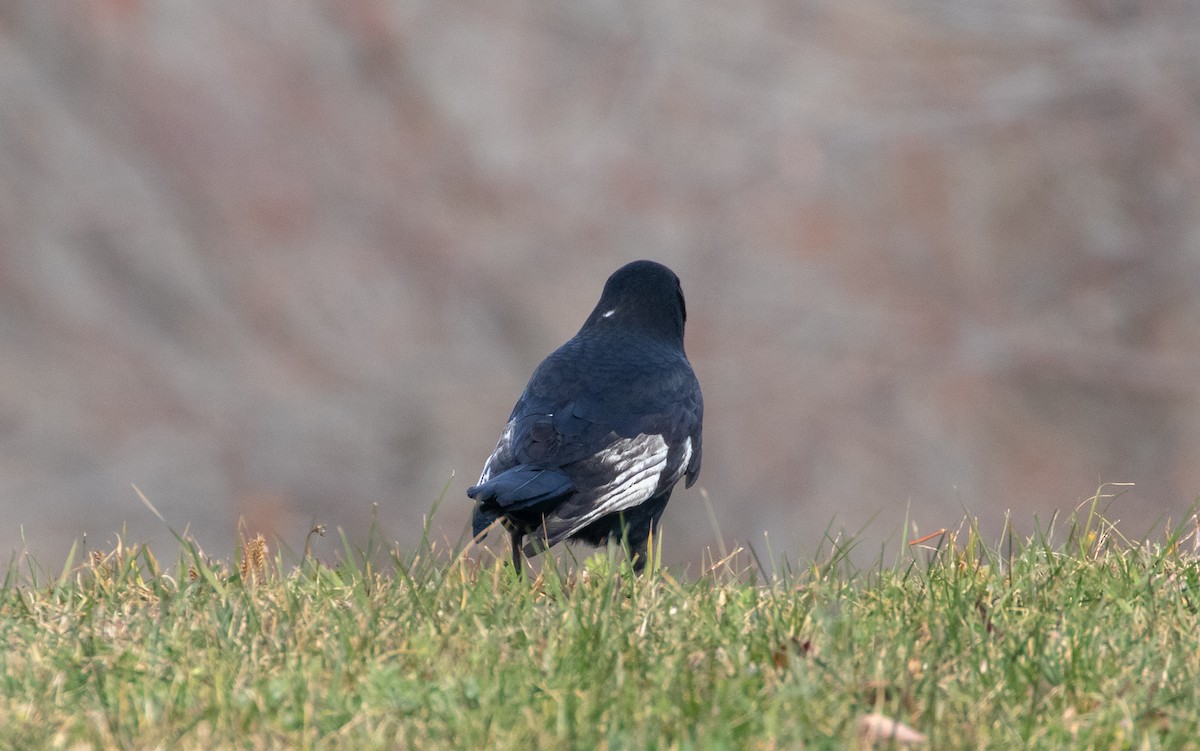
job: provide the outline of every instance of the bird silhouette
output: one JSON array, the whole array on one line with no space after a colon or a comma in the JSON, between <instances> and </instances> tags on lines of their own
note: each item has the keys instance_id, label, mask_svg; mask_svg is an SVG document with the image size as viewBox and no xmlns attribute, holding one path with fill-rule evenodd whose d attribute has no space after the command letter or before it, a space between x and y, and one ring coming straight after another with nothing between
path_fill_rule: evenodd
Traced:
<instances>
[{"instance_id":1,"label":"bird silhouette","mask_svg":"<svg viewBox=\"0 0 1200 751\"><path fill-rule=\"evenodd\" d=\"M683 477L690 488L700 470L703 402L699 384L684 351L685 303L679 279L668 267L651 261L637 261L617 269L606 282L599 301L577 334L547 357L533 372L476 484L466 494L476 501L472 529L477 538L499 518L511 537L512 564L523 573L522 554L530 557L564 540L576 540L599 546L614 538L626 549L638 573L646 566L648 540L657 527L675 485Z\"/></svg>"}]
</instances>

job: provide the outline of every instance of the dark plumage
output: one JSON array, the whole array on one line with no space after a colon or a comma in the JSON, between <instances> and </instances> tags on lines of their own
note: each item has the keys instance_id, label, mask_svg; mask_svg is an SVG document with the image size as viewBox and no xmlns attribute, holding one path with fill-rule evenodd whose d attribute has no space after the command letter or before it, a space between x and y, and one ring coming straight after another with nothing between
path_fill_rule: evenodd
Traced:
<instances>
[{"instance_id":1,"label":"dark plumage","mask_svg":"<svg viewBox=\"0 0 1200 751\"><path fill-rule=\"evenodd\" d=\"M626 546L639 572L645 565L647 540L658 523L676 482L684 477L690 487L700 470L703 403L700 388L682 347L686 310L679 279L668 267L649 261L636 261L615 271L605 284L600 300L577 334L536 367L477 483L466 492L476 503L472 529L477 537L498 518L511 535L513 564L521 572L521 554L533 555L567 538L600 546L613 536Z\"/></svg>"}]
</instances>

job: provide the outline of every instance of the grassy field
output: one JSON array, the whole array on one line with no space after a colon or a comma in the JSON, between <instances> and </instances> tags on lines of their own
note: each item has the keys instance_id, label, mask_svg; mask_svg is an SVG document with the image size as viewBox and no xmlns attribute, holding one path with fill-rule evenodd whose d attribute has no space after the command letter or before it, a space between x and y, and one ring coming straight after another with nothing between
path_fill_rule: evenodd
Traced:
<instances>
[{"instance_id":1,"label":"grassy field","mask_svg":"<svg viewBox=\"0 0 1200 751\"><path fill-rule=\"evenodd\" d=\"M834 545L814 562L766 575L750 555L736 554L688 577L659 569L639 579L612 553L523 581L488 555L456 556L430 545L383 560L350 549L336 566L309 559L290 566L250 539L233 562L209 562L186 543L178 560L165 567L144 547L86 553L51 576L24 558L13 562L0 597L0 748L32 748L831 749L905 746L868 734L894 719L904 740L927 748L1195 748L1200 740L1200 571L1190 537L1131 544L1088 509L1031 538L985 544L970 527L907 546L901 559L858 572Z\"/></svg>"}]
</instances>

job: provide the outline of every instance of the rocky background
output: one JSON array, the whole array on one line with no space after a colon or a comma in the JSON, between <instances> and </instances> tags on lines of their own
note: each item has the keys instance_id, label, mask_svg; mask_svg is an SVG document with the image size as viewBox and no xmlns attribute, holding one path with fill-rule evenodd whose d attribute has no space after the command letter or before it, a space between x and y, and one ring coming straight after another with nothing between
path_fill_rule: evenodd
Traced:
<instances>
[{"instance_id":1,"label":"rocky background","mask_svg":"<svg viewBox=\"0 0 1200 751\"><path fill-rule=\"evenodd\" d=\"M542 3L278 0L151 3L138 0L3 0L0 20L0 551L29 550L54 567L75 538L99 548L121 539L175 549L168 532L135 498L132 483L214 555L232 551L238 522L297 552L316 521L361 540L374 515L384 537L411 546L444 486L434 536L457 541L470 513L465 496L533 366L579 327L611 270L636 257L663 260L681 275L689 305L688 349L707 396L705 458L699 488L678 492L665 517L668 560L696 565L716 540L702 488L724 539L803 560L827 529L860 530L866 558L897 542L906 515L923 533L975 514L994 539L1009 508L1019 532L1081 502L1103 481L1136 482L1109 509L1131 536L1185 517L1200 492L1200 3L1144 0L1015 0L997 3L858 0Z\"/></svg>"}]
</instances>

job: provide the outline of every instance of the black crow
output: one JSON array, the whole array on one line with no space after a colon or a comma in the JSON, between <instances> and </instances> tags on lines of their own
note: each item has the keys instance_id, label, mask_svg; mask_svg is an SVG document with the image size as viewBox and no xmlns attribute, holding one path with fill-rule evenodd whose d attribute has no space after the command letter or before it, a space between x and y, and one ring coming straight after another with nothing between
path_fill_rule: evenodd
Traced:
<instances>
[{"instance_id":1,"label":"black crow","mask_svg":"<svg viewBox=\"0 0 1200 751\"><path fill-rule=\"evenodd\" d=\"M657 526L675 484L684 476L690 488L701 467L702 394L684 350L685 303L678 277L669 268L651 261L636 261L616 270L605 284L600 300L575 336L551 354L533 372L476 484L466 494L477 502L472 519L476 538L499 517L511 536L513 566L522 573L522 551L529 557L567 538L601 546L611 537L623 543L638 573L645 567L648 539Z\"/></svg>"}]
</instances>

